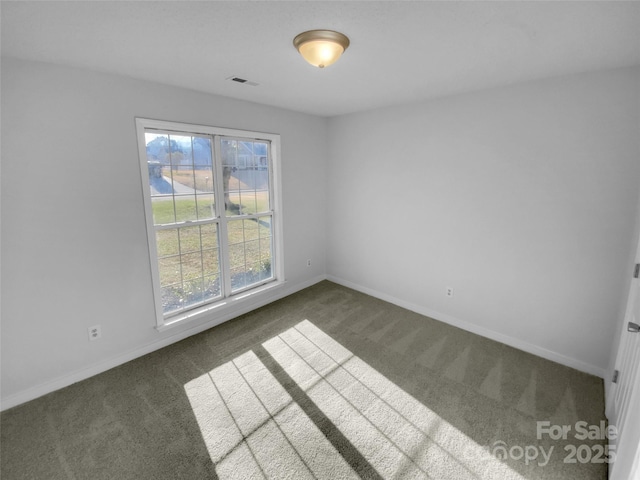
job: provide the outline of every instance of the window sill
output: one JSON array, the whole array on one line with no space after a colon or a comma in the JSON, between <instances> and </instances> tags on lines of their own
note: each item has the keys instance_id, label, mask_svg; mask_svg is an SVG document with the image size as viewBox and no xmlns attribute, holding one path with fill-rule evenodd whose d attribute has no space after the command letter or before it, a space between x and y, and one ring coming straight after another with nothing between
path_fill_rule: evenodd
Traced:
<instances>
[{"instance_id":1,"label":"window sill","mask_svg":"<svg viewBox=\"0 0 640 480\"><path fill-rule=\"evenodd\" d=\"M279 290L283 288L285 284L284 280L280 281L276 280L251 290L241 292L235 295L211 304L206 305L169 319L163 324L155 327L158 332L162 332L180 327L205 318L210 317L214 314L222 319L219 323L243 314L261 306L276 299L269 298L269 294L273 295Z\"/></svg>"}]
</instances>

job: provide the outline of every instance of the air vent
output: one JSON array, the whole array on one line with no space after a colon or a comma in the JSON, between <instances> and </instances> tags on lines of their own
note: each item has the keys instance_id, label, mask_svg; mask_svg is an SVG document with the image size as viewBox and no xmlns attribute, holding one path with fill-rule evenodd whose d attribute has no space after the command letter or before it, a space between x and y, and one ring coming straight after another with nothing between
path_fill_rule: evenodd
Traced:
<instances>
[{"instance_id":1,"label":"air vent","mask_svg":"<svg viewBox=\"0 0 640 480\"><path fill-rule=\"evenodd\" d=\"M237 83L253 86L256 86L260 84L236 76L232 76L226 79Z\"/></svg>"}]
</instances>

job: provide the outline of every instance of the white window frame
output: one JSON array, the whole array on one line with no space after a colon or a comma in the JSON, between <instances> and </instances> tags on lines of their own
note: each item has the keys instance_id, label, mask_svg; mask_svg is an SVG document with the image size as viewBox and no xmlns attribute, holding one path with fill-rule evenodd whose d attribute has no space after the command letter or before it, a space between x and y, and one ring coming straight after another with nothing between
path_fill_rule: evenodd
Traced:
<instances>
[{"instance_id":1,"label":"white window frame","mask_svg":"<svg viewBox=\"0 0 640 480\"><path fill-rule=\"evenodd\" d=\"M253 299L254 295L262 293L284 284L283 235L280 160L280 135L269 133L233 129L142 118L135 118L136 125L144 206L156 321L156 328L160 331L191 320L198 320L214 313L225 312ZM226 229L220 229L220 223L235 219L234 217L224 218L224 211L220 210L222 190L222 175L223 169L216 137L225 137L237 140L263 140L270 143L269 153L270 175L270 204L272 223L272 251L271 270L274 278L266 282L244 288L232 293L229 283L227 292L223 292L223 298L201 305L175 315L167 316L163 314L157 247L147 160L145 132L148 128L168 133L186 133L212 136L212 158L214 174L217 179L216 198L216 214L218 221L220 264L228 262L228 241L225 234ZM229 281L229 268L221 268L221 276L225 276L225 283ZM252 217L248 215L241 218Z\"/></svg>"}]
</instances>

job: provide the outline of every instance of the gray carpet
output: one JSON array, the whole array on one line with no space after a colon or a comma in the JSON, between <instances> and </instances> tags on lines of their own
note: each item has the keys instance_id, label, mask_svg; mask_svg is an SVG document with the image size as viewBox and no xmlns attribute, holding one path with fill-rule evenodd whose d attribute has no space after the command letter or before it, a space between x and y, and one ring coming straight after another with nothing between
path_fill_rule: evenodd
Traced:
<instances>
[{"instance_id":1,"label":"gray carpet","mask_svg":"<svg viewBox=\"0 0 640 480\"><path fill-rule=\"evenodd\" d=\"M552 425L598 424L604 417L602 380L436 321L326 281L249 314L77 384L1 413L1 479L79 479L348 478L522 479L606 479L607 465L597 460L601 440L576 440L573 427L566 440L554 440L537 432L537 421L547 421ZM571 457L573 447L581 452Z\"/></svg>"}]
</instances>

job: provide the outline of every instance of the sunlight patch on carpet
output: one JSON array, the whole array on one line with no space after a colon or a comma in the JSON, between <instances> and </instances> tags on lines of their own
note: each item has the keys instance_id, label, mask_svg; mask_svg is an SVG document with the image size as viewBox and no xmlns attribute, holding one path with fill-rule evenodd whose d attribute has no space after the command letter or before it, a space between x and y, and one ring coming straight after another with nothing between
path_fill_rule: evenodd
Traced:
<instances>
[{"instance_id":1,"label":"sunlight patch on carpet","mask_svg":"<svg viewBox=\"0 0 640 480\"><path fill-rule=\"evenodd\" d=\"M384 478L524 479L458 429L451 425L307 320L263 343L260 356L250 351L187 383L184 387L217 473L222 478L358 478L357 471L363 464ZM274 375L270 362L278 365L286 373Z\"/></svg>"}]
</instances>

